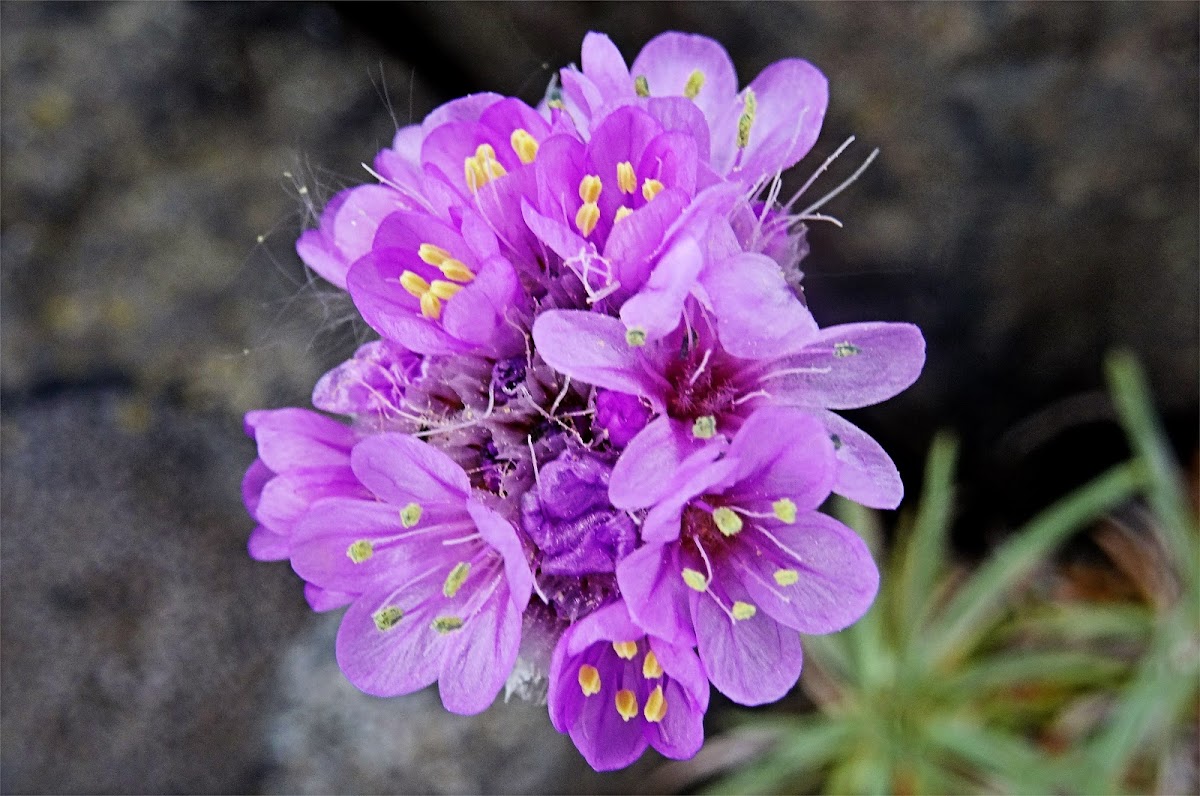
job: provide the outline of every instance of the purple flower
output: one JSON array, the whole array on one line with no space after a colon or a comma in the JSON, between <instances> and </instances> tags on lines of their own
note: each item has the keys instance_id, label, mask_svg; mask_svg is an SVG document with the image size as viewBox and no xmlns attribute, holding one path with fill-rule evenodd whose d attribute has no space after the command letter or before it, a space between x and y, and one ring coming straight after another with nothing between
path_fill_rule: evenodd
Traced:
<instances>
[{"instance_id":1,"label":"purple flower","mask_svg":"<svg viewBox=\"0 0 1200 796\"><path fill-rule=\"evenodd\" d=\"M644 545L618 565L618 583L635 622L647 632L686 646L695 643L709 678L718 689L740 704L754 705L777 700L794 685L801 668L801 647L796 631L818 635L842 629L860 617L874 600L879 576L866 545L848 528L815 510L829 494L836 467L833 446L820 422L803 412L785 407L759 410L746 421L728 445L716 439L691 455L669 479L667 494L658 497L641 527Z\"/></svg>"},{"instance_id":2,"label":"purple flower","mask_svg":"<svg viewBox=\"0 0 1200 796\"><path fill-rule=\"evenodd\" d=\"M343 424L308 410L288 409L250 411L245 418L245 430L257 443L259 456L248 469L242 483L243 497L247 510L259 524L251 533L248 544L250 556L263 561L286 560L291 553L295 528L315 502L330 496L367 497L366 492L350 470L350 451L356 439L355 433ZM347 595L308 584L304 593L314 610L327 610L345 605L349 600Z\"/></svg>"},{"instance_id":3,"label":"purple flower","mask_svg":"<svg viewBox=\"0 0 1200 796\"><path fill-rule=\"evenodd\" d=\"M438 681L444 706L453 713L472 714L488 708L514 666L521 635L521 617L532 591L532 576L514 527L472 494L467 474L442 452L409 436L387 433L366 438L355 446L350 457L353 472L376 500L333 498L316 504L296 530L291 552L292 566L300 576L320 587L356 595L341 624L337 640L338 663L350 681L370 695L389 696L410 693Z\"/></svg>"},{"instance_id":4,"label":"purple flower","mask_svg":"<svg viewBox=\"0 0 1200 796\"><path fill-rule=\"evenodd\" d=\"M786 59L769 65L740 93L733 63L718 42L702 36L668 31L647 43L628 69L618 50L605 35L590 32L583 42L582 72L570 68L561 71L564 98L570 111L588 121L593 129L615 108L631 103L653 104L662 98L686 98L701 111L709 129L711 153L708 163L713 172L748 187L757 186L798 162L812 147L820 131L828 101L828 84L821 72L804 60Z\"/></svg>"},{"instance_id":5,"label":"purple flower","mask_svg":"<svg viewBox=\"0 0 1200 796\"><path fill-rule=\"evenodd\" d=\"M908 324L868 323L829 327L806 339L772 341L765 347L776 356L752 360L731 355L703 316L687 333L677 330L657 343L631 345L625 327L616 319L582 311L543 312L534 325L533 336L539 352L549 365L579 381L647 400L656 417L628 443L614 470L610 492L614 505L628 509L650 506L667 487L661 474L675 471L690 454L718 434L731 437L752 412L762 406L781 405L808 409L820 417L830 437L836 437L838 469L833 491L872 507L895 508L904 490L894 465L878 443L854 425L828 410L866 407L899 393L916 379L924 363L924 341L917 327ZM764 325L770 318L770 309L761 309Z\"/></svg>"},{"instance_id":6,"label":"purple flower","mask_svg":"<svg viewBox=\"0 0 1200 796\"><path fill-rule=\"evenodd\" d=\"M575 624L562 637L556 647L550 669L549 705L551 720L557 730L568 734L591 766L599 771L621 768L634 762L650 745L668 758L685 759L697 753L703 741L703 717L709 701L709 686L699 661L690 647L674 645L650 636L632 622L623 603L610 604Z\"/></svg>"}]
</instances>

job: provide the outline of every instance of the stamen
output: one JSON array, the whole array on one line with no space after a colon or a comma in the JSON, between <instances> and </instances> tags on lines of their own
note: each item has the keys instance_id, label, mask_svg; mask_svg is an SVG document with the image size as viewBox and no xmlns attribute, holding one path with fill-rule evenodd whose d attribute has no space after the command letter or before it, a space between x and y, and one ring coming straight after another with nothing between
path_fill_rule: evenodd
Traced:
<instances>
[{"instance_id":1,"label":"stamen","mask_svg":"<svg viewBox=\"0 0 1200 796\"><path fill-rule=\"evenodd\" d=\"M643 661L642 673L644 678L649 679L657 679L663 675L663 670L657 659L656 654L652 651L648 651Z\"/></svg>"},{"instance_id":2,"label":"stamen","mask_svg":"<svg viewBox=\"0 0 1200 796\"><path fill-rule=\"evenodd\" d=\"M750 133L756 114L756 97L754 91L748 88L745 94L743 112L739 117L737 125L737 145L738 149L744 149L748 146Z\"/></svg>"},{"instance_id":3,"label":"stamen","mask_svg":"<svg viewBox=\"0 0 1200 796\"><path fill-rule=\"evenodd\" d=\"M724 536L731 537L739 533L742 529L744 524L742 519L732 509L723 506L716 509L712 512L712 518L718 529Z\"/></svg>"},{"instance_id":4,"label":"stamen","mask_svg":"<svg viewBox=\"0 0 1200 796\"><path fill-rule=\"evenodd\" d=\"M634 83L635 93L640 97L650 97L650 92L647 79L645 75L640 75L635 78Z\"/></svg>"},{"instance_id":5,"label":"stamen","mask_svg":"<svg viewBox=\"0 0 1200 796\"><path fill-rule=\"evenodd\" d=\"M733 616L736 620L746 620L753 617L757 611L756 606L743 601L734 601L731 611Z\"/></svg>"},{"instance_id":6,"label":"stamen","mask_svg":"<svg viewBox=\"0 0 1200 796\"><path fill-rule=\"evenodd\" d=\"M615 701L616 709L626 723L638 714L638 707L636 697L633 692L627 689L622 689L615 695Z\"/></svg>"},{"instance_id":7,"label":"stamen","mask_svg":"<svg viewBox=\"0 0 1200 796\"><path fill-rule=\"evenodd\" d=\"M862 349L852 343L847 341L834 344L834 356L838 358L844 358L861 353Z\"/></svg>"},{"instance_id":8,"label":"stamen","mask_svg":"<svg viewBox=\"0 0 1200 796\"><path fill-rule=\"evenodd\" d=\"M464 177L467 187L471 192L475 192L488 181L486 173L482 165L476 158L469 157L464 160Z\"/></svg>"},{"instance_id":9,"label":"stamen","mask_svg":"<svg viewBox=\"0 0 1200 796\"><path fill-rule=\"evenodd\" d=\"M647 202L651 201L663 190L664 186L662 182L653 178L648 178L643 182L642 189L643 196Z\"/></svg>"},{"instance_id":10,"label":"stamen","mask_svg":"<svg viewBox=\"0 0 1200 796\"><path fill-rule=\"evenodd\" d=\"M470 564L466 562L459 562L452 568L445 581L443 587L443 593L446 598L454 598L468 577L470 572Z\"/></svg>"},{"instance_id":11,"label":"stamen","mask_svg":"<svg viewBox=\"0 0 1200 796\"><path fill-rule=\"evenodd\" d=\"M467 283L473 281L475 277L475 273L459 260L451 258L446 260L437 266L444 276L453 281L463 283Z\"/></svg>"},{"instance_id":12,"label":"stamen","mask_svg":"<svg viewBox=\"0 0 1200 796\"><path fill-rule=\"evenodd\" d=\"M575 219L575 224L577 228L586 239L594 230L600 218L600 209L596 203L587 201L578 209Z\"/></svg>"},{"instance_id":13,"label":"stamen","mask_svg":"<svg viewBox=\"0 0 1200 796\"><path fill-rule=\"evenodd\" d=\"M689 568L684 568L681 573L684 581L689 587L698 592L703 592L707 590L709 581L702 572Z\"/></svg>"},{"instance_id":14,"label":"stamen","mask_svg":"<svg viewBox=\"0 0 1200 796\"><path fill-rule=\"evenodd\" d=\"M625 641L621 642L613 642L612 645L614 650L619 657L626 660L631 660L637 655L637 643L634 641Z\"/></svg>"},{"instance_id":15,"label":"stamen","mask_svg":"<svg viewBox=\"0 0 1200 796\"><path fill-rule=\"evenodd\" d=\"M375 612L372 616L375 625L379 631L384 632L390 630L396 626L402 618L404 614L403 610L395 606L387 606Z\"/></svg>"},{"instance_id":16,"label":"stamen","mask_svg":"<svg viewBox=\"0 0 1200 796\"><path fill-rule=\"evenodd\" d=\"M625 337L628 344L633 347L643 347L646 343L646 331L638 327L627 329Z\"/></svg>"},{"instance_id":17,"label":"stamen","mask_svg":"<svg viewBox=\"0 0 1200 796\"><path fill-rule=\"evenodd\" d=\"M602 182L598 175L586 175L580 182L578 191L581 199L586 203L596 203L602 190Z\"/></svg>"},{"instance_id":18,"label":"stamen","mask_svg":"<svg viewBox=\"0 0 1200 796\"><path fill-rule=\"evenodd\" d=\"M347 549L347 555L354 564L360 564L372 557L374 550L372 542L368 540L359 540L352 543Z\"/></svg>"},{"instance_id":19,"label":"stamen","mask_svg":"<svg viewBox=\"0 0 1200 796\"><path fill-rule=\"evenodd\" d=\"M694 99L699 93L705 82L705 74L700 70L694 70L688 77L683 93L687 99Z\"/></svg>"},{"instance_id":20,"label":"stamen","mask_svg":"<svg viewBox=\"0 0 1200 796\"><path fill-rule=\"evenodd\" d=\"M598 668L585 664L580 667L578 675L578 680L581 690L585 697L589 697L597 693L601 690L601 681Z\"/></svg>"},{"instance_id":21,"label":"stamen","mask_svg":"<svg viewBox=\"0 0 1200 796\"><path fill-rule=\"evenodd\" d=\"M662 685L655 688L651 693L644 708L643 713L646 720L653 723L658 723L663 719L667 711L667 704L663 694Z\"/></svg>"},{"instance_id":22,"label":"stamen","mask_svg":"<svg viewBox=\"0 0 1200 796\"><path fill-rule=\"evenodd\" d=\"M406 270L400 275L399 279L400 283L405 290L415 297L420 298L424 295L429 292L430 287L429 282L419 275L412 271Z\"/></svg>"},{"instance_id":23,"label":"stamen","mask_svg":"<svg viewBox=\"0 0 1200 796\"><path fill-rule=\"evenodd\" d=\"M618 186L621 192L625 194L632 194L636 190L637 184L637 179L632 164L628 161L623 161L616 165Z\"/></svg>"},{"instance_id":24,"label":"stamen","mask_svg":"<svg viewBox=\"0 0 1200 796\"><path fill-rule=\"evenodd\" d=\"M445 249L430 243L423 243L419 245L418 256L427 264L440 268L442 264L448 260L452 259L450 252Z\"/></svg>"},{"instance_id":25,"label":"stamen","mask_svg":"<svg viewBox=\"0 0 1200 796\"><path fill-rule=\"evenodd\" d=\"M481 161L488 160L495 160L495 149L489 144L483 143L477 146L475 153L475 157Z\"/></svg>"},{"instance_id":26,"label":"stamen","mask_svg":"<svg viewBox=\"0 0 1200 796\"><path fill-rule=\"evenodd\" d=\"M440 280L435 280L430 283L429 292L436 297L443 300L448 300L462 290L463 285L452 282Z\"/></svg>"},{"instance_id":27,"label":"stamen","mask_svg":"<svg viewBox=\"0 0 1200 796\"><path fill-rule=\"evenodd\" d=\"M527 164L532 163L535 159L539 148L539 144L536 140L529 132L522 128L518 128L512 132L510 139L510 143L514 151L523 164Z\"/></svg>"},{"instance_id":28,"label":"stamen","mask_svg":"<svg viewBox=\"0 0 1200 796\"><path fill-rule=\"evenodd\" d=\"M423 316L432 320L436 320L440 317L441 309L441 300L431 292L427 292L420 297L420 306Z\"/></svg>"},{"instance_id":29,"label":"stamen","mask_svg":"<svg viewBox=\"0 0 1200 796\"><path fill-rule=\"evenodd\" d=\"M632 209L626 206L617 207L614 217L614 223L620 222L625 218L633 213Z\"/></svg>"},{"instance_id":30,"label":"stamen","mask_svg":"<svg viewBox=\"0 0 1200 796\"><path fill-rule=\"evenodd\" d=\"M788 586L793 585L799 581L799 573L793 569L779 569L773 574L774 579L779 586Z\"/></svg>"},{"instance_id":31,"label":"stamen","mask_svg":"<svg viewBox=\"0 0 1200 796\"><path fill-rule=\"evenodd\" d=\"M456 616L444 616L435 618L431 624L432 629L441 634L445 634L456 631L462 628L464 624L464 620Z\"/></svg>"},{"instance_id":32,"label":"stamen","mask_svg":"<svg viewBox=\"0 0 1200 796\"><path fill-rule=\"evenodd\" d=\"M422 516L423 510L421 505L412 501L404 507L400 513L400 517L401 523L404 528L411 528L417 524Z\"/></svg>"},{"instance_id":33,"label":"stamen","mask_svg":"<svg viewBox=\"0 0 1200 796\"><path fill-rule=\"evenodd\" d=\"M706 415L698 418L693 422L692 432L693 436L698 439L710 439L716 434L716 420L714 416L710 415Z\"/></svg>"},{"instance_id":34,"label":"stamen","mask_svg":"<svg viewBox=\"0 0 1200 796\"><path fill-rule=\"evenodd\" d=\"M708 347L705 351L700 363L696 370L689 379L689 385L694 385L701 375L707 366L712 354L712 349Z\"/></svg>"},{"instance_id":35,"label":"stamen","mask_svg":"<svg viewBox=\"0 0 1200 796\"><path fill-rule=\"evenodd\" d=\"M791 500L787 498L782 498L772 503L773 512L775 517L785 523L790 525L795 523L797 514L797 508L795 503Z\"/></svg>"}]
</instances>

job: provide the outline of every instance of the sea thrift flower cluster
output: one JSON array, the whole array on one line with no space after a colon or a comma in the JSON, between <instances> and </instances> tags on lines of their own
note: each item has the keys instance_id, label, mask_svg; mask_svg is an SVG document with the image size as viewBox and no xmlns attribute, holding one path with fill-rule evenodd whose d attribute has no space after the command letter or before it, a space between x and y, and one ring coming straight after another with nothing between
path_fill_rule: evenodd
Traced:
<instances>
[{"instance_id":1,"label":"sea thrift flower cluster","mask_svg":"<svg viewBox=\"0 0 1200 796\"><path fill-rule=\"evenodd\" d=\"M502 690L548 701L550 719L598 770L628 766L650 745L667 757L688 758L700 748L711 686L745 706L775 701L796 684L802 661L800 636L843 629L865 613L878 588L877 568L856 533L817 510L832 492L880 509L898 505L903 487L889 456L868 435L834 412L887 400L916 380L925 359L922 335L912 325L868 322L820 328L799 289L807 216L778 201L779 174L805 157L817 138L827 104L827 80L807 61L781 60L741 89L727 53L710 38L668 32L649 42L629 67L603 34L585 37L580 68L564 68L539 107L490 93L450 101L399 133L373 163L373 181L336 194L296 246L307 266L348 295L378 337L316 384L312 411L298 408L251 412L245 422L260 451L243 484L247 508L259 524L249 540L252 557L290 561L316 611L346 607L336 644L337 661L351 682L373 696L396 696L437 683L446 709L465 715L485 710Z\"/></svg>"}]
</instances>

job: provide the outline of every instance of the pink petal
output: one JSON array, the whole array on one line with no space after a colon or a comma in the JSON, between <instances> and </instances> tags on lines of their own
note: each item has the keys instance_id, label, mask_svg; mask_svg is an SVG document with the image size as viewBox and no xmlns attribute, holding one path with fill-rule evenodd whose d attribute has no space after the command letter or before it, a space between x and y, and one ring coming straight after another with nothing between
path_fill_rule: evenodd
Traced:
<instances>
[{"instance_id":1,"label":"pink petal","mask_svg":"<svg viewBox=\"0 0 1200 796\"><path fill-rule=\"evenodd\" d=\"M356 445L351 456L351 466L359 480L379 498L397 507L403 507L411 502L425 506L443 503L459 506L464 505L470 490L469 478L460 466L439 450L428 444L406 435L397 433L385 433L366 438Z\"/></svg>"},{"instance_id":2,"label":"pink petal","mask_svg":"<svg viewBox=\"0 0 1200 796\"><path fill-rule=\"evenodd\" d=\"M678 542L665 545L648 544L634 551L617 565L617 581L633 620L647 633L677 644L690 647L697 643L688 601L690 590L682 579L683 564L681 560Z\"/></svg>"},{"instance_id":3,"label":"pink petal","mask_svg":"<svg viewBox=\"0 0 1200 796\"><path fill-rule=\"evenodd\" d=\"M752 253L743 253L733 258L710 266L701 279L713 305L717 317L720 340L724 348L734 356L750 359L773 359L794 350L817 333L818 325L787 283L778 264L768 256Z\"/></svg>"},{"instance_id":4,"label":"pink petal","mask_svg":"<svg viewBox=\"0 0 1200 796\"><path fill-rule=\"evenodd\" d=\"M450 634L439 677L439 690L444 707L450 712L465 715L478 714L490 706L511 672L516 660L521 636L521 609L516 606L505 588L501 586L486 601L479 612L469 618L463 628Z\"/></svg>"},{"instance_id":5,"label":"pink petal","mask_svg":"<svg viewBox=\"0 0 1200 796\"><path fill-rule=\"evenodd\" d=\"M737 90L737 78L733 63L722 46L712 39L697 35L667 31L647 43L632 64L629 72L633 77L646 76L651 97L681 96L693 71L700 70L705 81L693 101L709 119L734 96Z\"/></svg>"},{"instance_id":6,"label":"pink petal","mask_svg":"<svg viewBox=\"0 0 1200 796\"><path fill-rule=\"evenodd\" d=\"M801 512L816 509L828 496L833 484L837 465L833 446L821 421L808 412L786 407L765 407L755 411L743 424L730 445L729 458L737 460L738 466L732 477L738 482L726 491L741 501L771 503L782 498L791 499Z\"/></svg>"},{"instance_id":7,"label":"pink petal","mask_svg":"<svg viewBox=\"0 0 1200 796\"><path fill-rule=\"evenodd\" d=\"M649 371L642 362L639 349L627 343L625 326L617 319L585 311L555 310L542 313L534 323L532 334L538 353L553 369L584 383L648 398L659 407L666 386L661 377Z\"/></svg>"},{"instance_id":8,"label":"pink petal","mask_svg":"<svg viewBox=\"0 0 1200 796\"><path fill-rule=\"evenodd\" d=\"M903 499L904 491L903 483L893 462L884 449L870 436L853 424L832 412L824 411L820 415L828 432L837 437L835 444L838 466L833 492L870 508L893 509L897 507Z\"/></svg>"}]
</instances>

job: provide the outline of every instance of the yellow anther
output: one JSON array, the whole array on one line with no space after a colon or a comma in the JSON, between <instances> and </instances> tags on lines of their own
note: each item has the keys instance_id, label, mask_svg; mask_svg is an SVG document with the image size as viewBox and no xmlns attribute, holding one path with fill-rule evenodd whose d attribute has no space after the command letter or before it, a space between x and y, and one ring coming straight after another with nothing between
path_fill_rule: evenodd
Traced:
<instances>
[{"instance_id":1,"label":"yellow anther","mask_svg":"<svg viewBox=\"0 0 1200 796\"><path fill-rule=\"evenodd\" d=\"M447 576L443 586L443 593L445 597L452 598L456 595L466 580L470 571L470 563L460 562L455 565Z\"/></svg>"},{"instance_id":2,"label":"yellow anther","mask_svg":"<svg viewBox=\"0 0 1200 796\"><path fill-rule=\"evenodd\" d=\"M406 270L400 275L399 279L400 283L406 291L415 297L420 298L424 295L429 292L430 286L428 282L422 277L414 272Z\"/></svg>"},{"instance_id":3,"label":"yellow anther","mask_svg":"<svg viewBox=\"0 0 1200 796\"><path fill-rule=\"evenodd\" d=\"M486 160L494 160L496 156L494 148L489 143L480 143L475 150L475 158L481 161Z\"/></svg>"},{"instance_id":4,"label":"yellow anther","mask_svg":"<svg viewBox=\"0 0 1200 796\"><path fill-rule=\"evenodd\" d=\"M401 523L404 528L410 528L416 525L422 516L423 510L420 504L412 502L404 507L400 513L400 517Z\"/></svg>"},{"instance_id":5,"label":"yellow anther","mask_svg":"<svg viewBox=\"0 0 1200 796\"><path fill-rule=\"evenodd\" d=\"M756 114L756 97L754 91L748 88L745 93L743 113L739 116L737 134L737 148L744 148L748 145L750 133Z\"/></svg>"},{"instance_id":6,"label":"yellow anther","mask_svg":"<svg viewBox=\"0 0 1200 796\"><path fill-rule=\"evenodd\" d=\"M456 282L465 283L472 281L475 277L475 273L459 260L450 258L438 265L439 269L447 278Z\"/></svg>"},{"instance_id":7,"label":"yellow anther","mask_svg":"<svg viewBox=\"0 0 1200 796\"><path fill-rule=\"evenodd\" d=\"M636 190L637 184L637 179L632 164L628 161L619 162L616 166L618 186L621 192L627 194L632 194Z\"/></svg>"},{"instance_id":8,"label":"yellow anther","mask_svg":"<svg viewBox=\"0 0 1200 796\"><path fill-rule=\"evenodd\" d=\"M614 217L614 223L620 222L625 218L633 213L632 209L626 206L622 206L616 209Z\"/></svg>"},{"instance_id":9,"label":"yellow anther","mask_svg":"<svg viewBox=\"0 0 1200 796\"><path fill-rule=\"evenodd\" d=\"M797 508L795 503L791 500L787 498L782 498L772 503L772 509L775 517L785 523L790 525L795 523L797 515Z\"/></svg>"},{"instance_id":10,"label":"yellow anther","mask_svg":"<svg viewBox=\"0 0 1200 796\"><path fill-rule=\"evenodd\" d=\"M347 549L347 555L354 564L359 564L369 559L373 556L373 544L368 540L358 540L349 545Z\"/></svg>"},{"instance_id":11,"label":"yellow anther","mask_svg":"<svg viewBox=\"0 0 1200 796\"><path fill-rule=\"evenodd\" d=\"M534 161L538 152L539 144L529 132L523 129L519 128L512 132L510 139L510 143L514 151L523 164L528 164Z\"/></svg>"},{"instance_id":12,"label":"yellow anther","mask_svg":"<svg viewBox=\"0 0 1200 796\"><path fill-rule=\"evenodd\" d=\"M650 94L648 79L643 75L638 75L634 81L634 86L637 96L642 97L648 97Z\"/></svg>"},{"instance_id":13,"label":"yellow anther","mask_svg":"<svg viewBox=\"0 0 1200 796\"><path fill-rule=\"evenodd\" d=\"M708 581L704 574L696 570L685 567L682 571L682 578L688 587L698 592L705 592L708 587Z\"/></svg>"},{"instance_id":14,"label":"yellow anther","mask_svg":"<svg viewBox=\"0 0 1200 796\"><path fill-rule=\"evenodd\" d=\"M404 614L403 610L395 606L386 606L372 614L372 618L377 629L382 632L387 631L395 627L402 618Z\"/></svg>"},{"instance_id":15,"label":"yellow anther","mask_svg":"<svg viewBox=\"0 0 1200 796\"><path fill-rule=\"evenodd\" d=\"M646 343L646 333L644 329L636 327L627 329L625 337L627 344L633 347L643 347Z\"/></svg>"},{"instance_id":16,"label":"yellow anther","mask_svg":"<svg viewBox=\"0 0 1200 796\"><path fill-rule=\"evenodd\" d=\"M436 320L440 317L441 311L441 300L431 292L427 292L420 297L420 306L423 316L432 320Z\"/></svg>"},{"instance_id":17,"label":"yellow anther","mask_svg":"<svg viewBox=\"0 0 1200 796\"><path fill-rule=\"evenodd\" d=\"M575 219L575 224L581 233L585 238L593 232L600 218L600 210L597 204L593 202L586 202L578 209Z\"/></svg>"},{"instance_id":18,"label":"yellow anther","mask_svg":"<svg viewBox=\"0 0 1200 796\"><path fill-rule=\"evenodd\" d=\"M643 715L647 721L654 723L660 722L664 717L667 711L667 704L663 694L662 685L655 687L648 698L643 711Z\"/></svg>"},{"instance_id":19,"label":"yellow anther","mask_svg":"<svg viewBox=\"0 0 1200 796\"><path fill-rule=\"evenodd\" d=\"M643 182L642 189L642 194L647 202L651 201L663 190L664 186L662 182L653 178L648 178Z\"/></svg>"},{"instance_id":20,"label":"yellow anther","mask_svg":"<svg viewBox=\"0 0 1200 796\"><path fill-rule=\"evenodd\" d=\"M663 676L663 670L657 659L656 654L652 651L648 651L643 661L642 673L644 678L649 679L655 679Z\"/></svg>"},{"instance_id":21,"label":"yellow anther","mask_svg":"<svg viewBox=\"0 0 1200 796\"><path fill-rule=\"evenodd\" d=\"M735 620L746 620L753 617L757 613L757 608L753 605L749 603L741 601L734 601L731 612Z\"/></svg>"},{"instance_id":22,"label":"yellow anther","mask_svg":"<svg viewBox=\"0 0 1200 796\"><path fill-rule=\"evenodd\" d=\"M597 693L601 690L601 682L598 668L585 664L580 667L578 675L578 680L581 690L585 697L593 695Z\"/></svg>"},{"instance_id":23,"label":"yellow anther","mask_svg":"<svg viewBox=\"0 0 1200 796\"><path fill-rule=\"evenodd\" d=\"M705 76L703 72L699 70L694 70L688 77L684 90L684 96L689 99L694 99L699 93L705 82Z\"/></svg>"},{"instance_id":24,"label":"yellow anther","mask_svg":"<svg viewBox=\"0 0 1200 796\"><path fill-rule=\"evenodd\" d=\"M636 697L632 691L627 689L622 689L615 695L615 701L616 709L626 723L638 714L638 706Z\"/></svg>"},{"instance_id":25,"label":"yellow anther","mask_svg":"<svg viewBox=\"0 0 1200 796\"><path fill-rule=\"evenodd\" d=\"M426 263L435 267L441 267L444 262L452 259L450 252L445 249L430 243L423 243L419 245L418 256Z\"/></svg>"},{"instance_id":26,"label":"yellow anther","mask_svg":"<svg viewBox=\"0 0 1200 796\"><path fill-rule=\"evenodd\" d=\"M730 508L722 506L716 509L712 513L713 520L718 529L724 536L729 537L734 536L742 530L744 524L740 516Z\"/></svg>"},{"instance_id":27,"label":"yellow anther","mask_svg":"<svg viewBox=\"0 0 1200 796\"><path fill-rule=\"evenodd\" d=\"M462 628L464 624L464 620L458 616L443 616L435 618L431 624L432 629L439 633L444 634L456 631Z\"/></svg>"},{"instance_id":28,"label":"yellow anther","mask_svg":"<svg viewBox=\"0 0 1200 796\"><path fill-rule=\"evenodd\" d=\"M464 178L467 186L470 191L474 192L487 183L488 179L487 173L481 163L475 157L469 157L464 160Z\"/></svg>"},{"instance_id":29,"label":"yellow anther","mask_svg":"<svg viewBox=\"0 0 1200 796\"><path fill-rule=\"evenodd\" d=\"M565 103L560 99L552 99L548 100L546 104L548 108L554 109L561 110L565 109Z\"/></svg>"},{"instance_id":30,"label":"yellow anther","mask_svg":"<svg viewBox=\"0 0 1200 796\"><path fill-rule=\"evenodd\" d=\"M834 356L838 358L843 358L856 355L861 353L862 349L851 342L846 341L834 344Z\"/></svg>"},{"instance_id":31,"label":"yellow anther","mask_svg":"<svg viewBox=\"0 0 1200 796\"><path fill-rule=\"evenodd\" d=\"M710 439L716 434L716 420L714 416L710 415L706 415L698 418L693 422L692 432L693 436L698 439Z\"/></svg>"},{"instance_id":32,"label":"yellow anther","mask_svg":"<svg viewBox=\"0 0 1200 796\"><path fill-rule=\"evenodd\" d=\"M788 586L793 585L799 581L799 573L793 569L779 569L774 572L773 577L777 584L781 586Z\"/></svg>"},{"instance_id":33,"label":"yellow anther","mask_svg":"<svg viewBox=\"0 0 1200 796\"><path fill-rule=\"evenodd\" d=\"M612 646L618 657L627 660L633 659L637 653L637 643L633 641L623 641L621 642L613 642Z\"/></svg>"},{"instance_id":34,"label":"yellow anther","mask_svg":"<svg viewBox=\"0 0 1200 796\"><path fill-rule=\"evenodd\" d=\"M429 292L438 298L444 300L448 300L462 290L463 286L457 283L441 280L433 280L430 284Z\"/></svg>"},{"instance_id":35,"label":"yellow anther","mask_svg":"<svg viewBox=\"0 0 1200 796\"><path fill-rule=\"evenodd\" d=\"M602 183L600 178L596 175L586 175L580 182L578 191L581 199L586 203L596 203L602 190Z\"/></svg>"}]
</instances>

